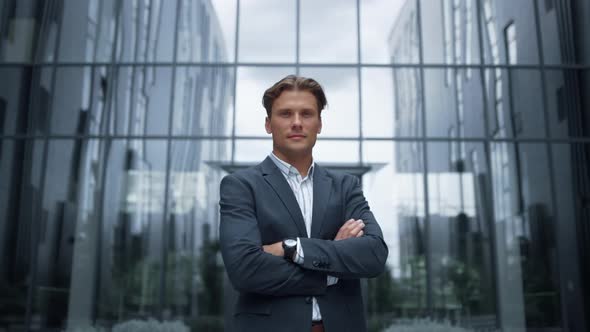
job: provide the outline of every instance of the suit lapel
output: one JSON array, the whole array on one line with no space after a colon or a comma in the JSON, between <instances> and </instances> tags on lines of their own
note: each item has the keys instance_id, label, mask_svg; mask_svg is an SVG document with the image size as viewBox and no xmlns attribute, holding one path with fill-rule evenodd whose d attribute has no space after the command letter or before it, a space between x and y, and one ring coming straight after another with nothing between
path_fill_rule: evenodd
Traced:
<instances>
[{"instance_id":1,"label":"suit lapel","mask_svg":"<svg viewBox=\"0 0 590 332\"><path fill-rule=\"evenodd\" d=\"M297 201L291 188L281 172L270 158L268 156L261 164L264 179L268 182L287 209L298 229L300 237L308 237L303 217Z\"/></svg>"},{"instance_id":2,"label":"suit lapel","mask_svg":"<svg viewBox=\"0 0 590 332\"><path fill-rule=\"evenodd\" d=\"M324 169L320 167L316 164L314 167L313 198L313 211L312 216L311 237L320 238L321 230L324 220L324 216L330 197L332 186L332 179L328 177Z\"/></svg>"}]
</instances>

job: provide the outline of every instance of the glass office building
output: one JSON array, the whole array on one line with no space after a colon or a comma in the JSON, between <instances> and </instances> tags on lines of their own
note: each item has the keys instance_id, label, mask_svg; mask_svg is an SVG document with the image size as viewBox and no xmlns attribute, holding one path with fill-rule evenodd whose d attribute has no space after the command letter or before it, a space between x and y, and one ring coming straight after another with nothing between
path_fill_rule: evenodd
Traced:
<instances>
[{"instance_id":1,"label":"glass office building","mask_svg":"<svg viewBox=\"0 0 590 332\"><path fill-rule=\"evenodd\" d=\"M587 331L590 324L590 119L590 2L583 0L320 0L1 0L0 5L0 331L95 331L134 324L173 324L178 331L230 331L234 292L225 275L217 241L219 182L226 173L259 162L272 150L271 140L264 130L263 90L284 76L293 73L316 78L326 89L329 106L322 114L324 128L314 151L314 159L323 166L352 172L362 178L365 194L381 226L390 251L385 274L364 282L364 299L370 331L444 328L471 331Z\"/></svg>"}]
</instances>

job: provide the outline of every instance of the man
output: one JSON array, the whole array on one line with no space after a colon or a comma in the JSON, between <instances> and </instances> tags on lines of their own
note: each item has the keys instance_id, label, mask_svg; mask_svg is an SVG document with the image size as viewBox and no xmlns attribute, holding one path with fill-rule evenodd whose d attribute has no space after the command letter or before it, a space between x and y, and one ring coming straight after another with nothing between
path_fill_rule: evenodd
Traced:
<instances>
[{"instance_id":1,"label":"man","mask_svg":"<svg viewBox=\"0 0 590 332\"><path fill-rule=\"evenodd\" d=\"M383 271L388 253L381 231L363 195L359 179L351 175L326 170L313 162L312 150L322 127L321 112L327 103L322 87L313 79L290 75L282 79L266 91L263 97L263 104L267 112L265 126L273 141L273 152L259 165L224 177L220 189L220 236L221 250L229 279L239 293L234 315L234 325L238 331L305 331L352 332L367 331L361 294L360 278L375 277Z\"/></svg>"}]
</instances>

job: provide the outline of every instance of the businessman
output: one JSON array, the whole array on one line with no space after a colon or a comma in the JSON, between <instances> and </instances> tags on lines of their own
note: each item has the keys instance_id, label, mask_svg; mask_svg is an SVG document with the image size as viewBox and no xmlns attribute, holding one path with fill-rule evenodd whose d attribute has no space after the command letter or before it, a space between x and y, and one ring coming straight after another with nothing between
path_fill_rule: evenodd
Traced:
<instances>
[{"instance_id":1,"label":"businessman","mask_svg":"<svg viewBox=\"0 0 590 332\"><path fill-rule=\"evenodd\" d=\"M388 253L381 230L364 197L358 178L351 175L327 170L314 163L312 153L317 137L322 128L321 112L328 103L322 87L314 79L288 75L264 92L263 101L267 114L265 125L267 133L272 135L273 149L269 156L257 166L236 172L223 178L220 188L220 235L221 251L230 281L239 293L234 314L234 325L238 331L333 332L361 332L367 330L361 294L360 278L374 277L383 272Z\"/></svg>"}]
</instances>

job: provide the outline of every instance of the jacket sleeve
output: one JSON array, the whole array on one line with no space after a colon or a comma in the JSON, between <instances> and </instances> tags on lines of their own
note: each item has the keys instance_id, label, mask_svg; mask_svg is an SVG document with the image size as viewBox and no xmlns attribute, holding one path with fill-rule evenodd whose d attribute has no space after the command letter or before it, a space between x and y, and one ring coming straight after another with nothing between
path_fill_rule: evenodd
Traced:
<instances>
[{"instance_id":1,"label":"jacket sleeve","mask_svg":"<svg viewBox=\"0 0 590 332\"><path fill-rule=\"evenodd\" d=\"M255 198L250 186L242 179L234 175L228 175L221 180L220 191L220 239L221 251L226 269L230 280L236 290L243 292L280 296L300 295L311 296L324 294L327 286L325 273L321 271L312 271L290 262L281 257L274 256L263 251L260 233L255 211Z\"/></svg>"},{"instance_id":2,"label":"jacket sleeve","mask_svg":"<svg viewBox=\"0 0 590 332\"><path fill-rule=\"evenodd\" d=\"M388 248L384 241L382 232L363 194L358 178L349 175L344 181L343 188L348 188L345 200L345 220L352 219L362 219L365 224L362 237L348 239L337 241L312 238L300 238L305 255L302 267L314 271L322 271L330 275L343 279L367 278L375 277L384 271L388 253Z\"/></svg>"}]
</instances>

